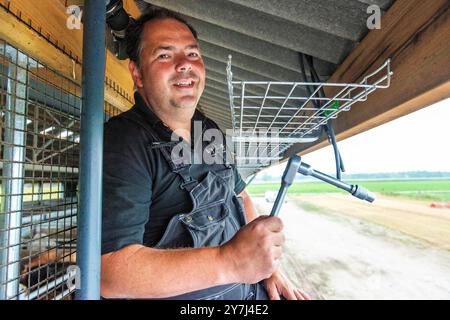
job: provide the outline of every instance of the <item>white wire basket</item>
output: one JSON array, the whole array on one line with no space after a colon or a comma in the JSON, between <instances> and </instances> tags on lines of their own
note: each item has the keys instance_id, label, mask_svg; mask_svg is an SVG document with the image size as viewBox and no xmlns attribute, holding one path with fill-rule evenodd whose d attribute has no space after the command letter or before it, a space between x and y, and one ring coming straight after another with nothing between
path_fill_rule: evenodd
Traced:
<instances>
[{"instance_id":1,"label":"white wire basket","mask_svg":"<svg viewBox=\"0 0 450 320\"><path fill-rule=\"evenodd\" d=\"M389 59L375 71L366 76L358 83L302 82L246 81L234 81L230 54L227 65L227 80L232 121L234 149L236 156L237 165L242 168L257 168L268 166L282 158L284 152L295 143L310 143L320 138L322 126L330 120L338 117L340 113L350 110L355 103L366 101L369 95L376 90L390 88L392 73ZM326 96L320 95L324 91Z\"/></svg>"}]
</instances>

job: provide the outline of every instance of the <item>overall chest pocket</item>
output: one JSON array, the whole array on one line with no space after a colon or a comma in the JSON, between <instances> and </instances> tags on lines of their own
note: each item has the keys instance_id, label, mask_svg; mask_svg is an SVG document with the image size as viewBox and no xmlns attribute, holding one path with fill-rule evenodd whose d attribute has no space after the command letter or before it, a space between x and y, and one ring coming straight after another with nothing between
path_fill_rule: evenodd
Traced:
<instances>
[{"instance_id":1,"label":"overall chest pocket","mask_svg":"<svg viewBox=\"0 0 450 320\"><path fill-rule=\"evenodd\" d=\"M193 205L192 211L188 213L181 213L176 215L171 219L163 236L156 246L157 248L206 247L217 246L223 244L232 238L239 229L240 225L238 217L239 213L234 203L233 194L221 173L212 172L210 171L202 181L190 191L190 195Z\"/></svg>"},{"instance_id":2,"label":"overall chest pocket","mask_svg":"<svg viewBox=\"0 0 450 320\"><path fill-rule=\"evenodd\" d=\"M225 202L225 200L220 200L198 208L191 213L182 217L181 221L189 232L192 238L194 247L207 247L220 245L231 239L239 229L238 225Z\"/></svg>"}]
</instances>

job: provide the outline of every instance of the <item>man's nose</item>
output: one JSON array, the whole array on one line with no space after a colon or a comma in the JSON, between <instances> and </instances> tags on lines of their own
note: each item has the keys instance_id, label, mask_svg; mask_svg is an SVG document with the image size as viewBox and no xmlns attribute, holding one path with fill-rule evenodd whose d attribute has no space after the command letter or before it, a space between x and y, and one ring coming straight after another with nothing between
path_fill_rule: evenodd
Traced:
<instances>
[{"instance_id":1,"label":"man's nose","mask_svg":"<svg viewBox=\"0 0 450 320\"><path fill-rule=\"evenodd\" d=\"M180 58L176 66L176 71L179 72L187 72L191 70L192 69L192 65L189 60L188 60L185 58Z\"/></svg>"}]
</instances>

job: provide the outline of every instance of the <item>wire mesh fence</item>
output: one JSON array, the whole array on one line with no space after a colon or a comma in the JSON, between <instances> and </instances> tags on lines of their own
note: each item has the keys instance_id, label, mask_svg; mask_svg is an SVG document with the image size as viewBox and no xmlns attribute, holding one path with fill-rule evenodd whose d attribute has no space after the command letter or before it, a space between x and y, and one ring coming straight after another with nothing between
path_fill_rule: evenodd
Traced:
<instances>
[{"instance_id":1,"label":"wire mesh fence","mask_svg":"<svg viewBox=\"0 0 450 320\"><path fill-rule=\"evenodd\" d=\"M1 180L0 197L0 299L70 299L72 295L71 287L67 285L68 275L67 270L70 265L76 264L76 232L78 208L77 193L80 143L81 89L76 82L59 74L0 39L0 106L1 110L0 171ZM120 112L116 107L105 103L105 119Z\"/></svg>"}]
</instances>

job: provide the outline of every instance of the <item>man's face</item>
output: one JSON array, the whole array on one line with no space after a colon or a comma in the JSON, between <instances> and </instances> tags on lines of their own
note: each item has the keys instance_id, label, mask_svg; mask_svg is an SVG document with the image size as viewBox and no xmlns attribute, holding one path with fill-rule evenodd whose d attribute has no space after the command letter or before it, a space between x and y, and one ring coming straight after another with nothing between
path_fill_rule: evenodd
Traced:
<instances>
[{"instance_id":1,"label":"man's face","mask_svg":"<svg viewBox=\"0 0 450 320\"><path fill-rule=\"evenodd\" d=\"M132 70L134 80L138 88L145 96L146 101L155 109L165 113L177 111L177 109L195 109L205 86L205 68L199 50L197 41L187 26L174 19L163 19L147 23L143 32L143 48L140 57L141 65L139 69Z\"/></svg>"}]
</instances>

